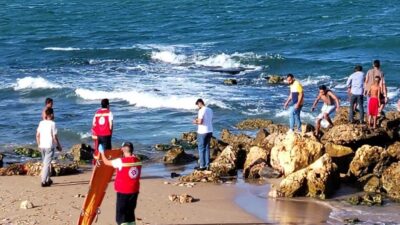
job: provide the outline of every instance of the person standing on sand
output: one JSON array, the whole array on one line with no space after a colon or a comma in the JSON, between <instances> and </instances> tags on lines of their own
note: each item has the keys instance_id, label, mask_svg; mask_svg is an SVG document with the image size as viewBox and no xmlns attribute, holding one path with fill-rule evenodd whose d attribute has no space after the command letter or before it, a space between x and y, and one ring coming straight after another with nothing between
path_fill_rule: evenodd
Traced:
<instances>
[{"instance_id":1,"label":"person standing on sand","mask_svg":"<svg viewBox=\"0 0 400 225\"><path fill-rule=\"evenodd\" d=\"M198 99L195 103L199 109L198 113L198 117L194 120L193 119L193 124L198 125L197 136L198 147L199 157L199 166L194 169L202 171L205 170L209 170L210 162L210 142L212 137L213 129L212 121L213 119L213 112L211 108L207 107L202 99Z\"/></svg>"},{"instance_id":2,"label":"person standing on sand","mask_svg":"<svg viewBox=\"0 0 400 225\"><path fill-rule=\"evenodd\" d=\"M46 98L45 102L45 106L43 110L42 111L42 120L45 120L46 118L46 113L45 113L47 109L52 108L53 108L53 99L51 98Z\"/></svg>"},{"instance_id":3,"label":"person standing on sand","mask_svg":"<svg viewBox=\"0 0 400 225\"><path fill-rule=\"evenodd\" d=\"M43 165L41 173L41 186L44 187L50 186L53 182L50 178L51 171L50 169L51 165L51 161L54 155L54 142L56 145L57 150L62 151L62 148L57 135L57 130L56 125L54 121L54 113L52 108L48 108L45 112L46 118L40 122L37 129L36 138L37 143L42 155Z\"/></svg>"},{"instance_id":4,"label":"person standing on sand","mask_svg":"<svg viewBox=\"0 0 400 225\"><path fill-rule=\"evenodd\" d=\"M371 86L374 82L375 77L379 76L380 80L380 81L379 85L381 90L381 93L379 97L380 103L379 112L382 112L384 107L387 103L388 99L387 94L387 89L384 77L384 74L380 67L380 61L378 60L374 60L372 69L368 70L367 74L365 78L364 87L364 93L367 97L367 103L369 106L369 98L367 94L367 93Z\"/></svg>"},{"instance_id":5,"label":"person standing on sand","mask_svg":"<svg viewBox=\"0 0 400 225\"><path fill-rule=\"evenodd\" d=\"M339 99L337 97L332 91L327 89L326 85L321 85L319 88L319 93L317 97L314 102L311 110L314 111L316 106L320 99L324 102L323 108L322 106L321 113L317 116L316 125L315 136L317 136L318 137L321 125L322 118L328 121L330 127L333 127L333 124L331 120L330 116L335 110L338 111L340 107L339 103Z\"/></svg>"},{"instance_id":6,"label":"person standing on sand","mask_svg":"<svg viewBox=\"0 0 400 225\"><path fill-rule=\"evenodd\" d=\"M290 131L294 131L294 126L296 122L297 128L297 129L300 133L301 129L301 121L300 116L301 110L303 106L304 100L304 95L302 85L296 80L295 80L293 75L288 73L287 77L287 81L290 86L290 92L289 96L284 105L284 108L287 109L290 102L292 100L292 104L289 111L289 123Z\"/></svg>"},{"instance_id":7,"label":"person standing on sand","mask_svg":"<svg viewBox=\"0 0 400 225\"><path fill-rule=\"evenodd\" d=\"M371 126L372 119L373 121L373 127L375 130L377 123L377 118L379 111L380 106L380 102L379 97L381 93L381 87L380 85L381 81L379 76L376 76L374 80L374 83L370 86L368 92L367 90L367 94L370 98L368 106L369 113L368 120L368 125Z\"/></svg>"},{"instance_id":8,"label":"person standing on sand","mask_svg":"<svg viewBox=\"0 0 400 225\"><path fill-rule=\"evenodd\" d=\"M355 72L349 76L349 77L346 84L351 91L350 105L349 110L349 121L350 123L354 123L354 105L357 103L360 115L360 123L364 123L364 113L363 96L364 92L363 88L364 84L364 74L362 71L362 66L358 65L356 65L354 70Z\"/></svg>"},{"instance_id":9,"label":"person standing on sand","mask_svg":"<svg viewBox=\"0 0 400 225\"><path fill-rule=\"evenodd\" d=\"M107 99L102 99L101 102L101 109L97 110L94 116L92 124L92 130L93 136L92 134L93 139L97 139L97 146L101 144L102 144L105 149L107 150L111 150L112 148L112 144L111 138L112 140L113 122L113 115L111 111L110 112L110 107L109 100Z\"/></svg>"},{"instance_id":10,"label":"person standing on sand","mask_svg":"<svg viewBox=\"0 0 400 225\"><path fill-rule=\"evenodd\" d=\"M140 184L141 168L142 163L140 161L133 153L134 149L133 144L129 142L122 143L121 151L123 152L123 156L124 157L112 160L108 160L104 153L104 149L103 144L99 144L99 151L102 159L105 165L110 166L116 169L116 175L114 183L114 187L117 195L116 206L116 221L118 225L135 225L135 210L139 193Z\"/></svg>"}]
</instances>

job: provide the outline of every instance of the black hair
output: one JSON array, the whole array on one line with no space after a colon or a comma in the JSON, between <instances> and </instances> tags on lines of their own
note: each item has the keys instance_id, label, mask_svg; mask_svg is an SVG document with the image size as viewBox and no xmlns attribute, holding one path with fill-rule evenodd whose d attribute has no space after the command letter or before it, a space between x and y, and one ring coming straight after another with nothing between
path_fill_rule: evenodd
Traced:
<instances>
[{"instance_id":1,"label":"black hair","mask_svg":"<svg viewBox=\"0 0 400 225\"><path fill-rule=\"evenodd\" d=\"M101 107L104 108L108 108L109 104L109 100L107 99L102 99L101 102Z\"/></svg>"},{"instance_id":2,"label":"black hair","mask_svg":"<svg viewBox=\"0 0 400 225\"><path fill-rule=\"evenodd\" d=\"M289 77L293 79L294 77L294 75L290 73L288 75L287 73L287 78L289 78Z\"/></svg>"},{"instance_id":3,"label":"black hair","mask_svg":"<svg viewBox=\"0 0 400 225\"><path fill-rule=\"evenodd\" d=\"M327 87L325 85L321 85L320 87L319 85L319 90L323 90L325 93L327 91Z\"/></svg>"},{"instance_id":4,"label":"black hair","mask_svg":"<svg viewBox=\"0 0 400 225\"><path fill-rule=\"evenodd\" d=\"M134 150L133 144L130 142L124 142L122 145L122 147L128 147L129 148L129 152L132 154Z\"/></svg>"},{"instance_id":5,"label":"black hair","mask_svg":"<svg viewBox=\"0 0 400 225\"><path fill-rule=\"evenodd\" d=\"M374 66L375 67L380 68L380 61L378 60L374 60L373 64Z\"/></svg>"},{"instance_id":6,"label":"black hair","mask_svg":"<svg viewBox=\"0 0 400 225\"><path fill-rule=\"evenodd\" d=\"M45 106L46 105L50 103L53 103L53 99L51 98L46 98L45 102Z\"/></svg>"},{"instance_id":7,"label":"black hair","mask_svg":"<svg viewBox=\"0 0 400 225\"><path fill-rule=\"evenodd\" d=\"M205 105L204 101L200 98L199 100L198 98L195 104L197 105L198 103L202 103L200 104Z\"/></svg>"},{"instance_id":8,"label":"black hair","mask_svg":"<svg viewBox=\"0 0 400 225\"><path fill-rule=\"evenodd\" d=\"M46 116L50 116L50 115L54 114L54 112L52 108L49 108L45 110L45 114Z\"/></svg>"},{"instance_id":9,"label":"black hair","mask_svg":"<svg viewBox=\"0 0 400 225\"><path fill-rule=\"evenodd\" d=\"M361 65L356 65L354 69L356 71L362 71L363 70Z\"/></svg>"}]
</instances>

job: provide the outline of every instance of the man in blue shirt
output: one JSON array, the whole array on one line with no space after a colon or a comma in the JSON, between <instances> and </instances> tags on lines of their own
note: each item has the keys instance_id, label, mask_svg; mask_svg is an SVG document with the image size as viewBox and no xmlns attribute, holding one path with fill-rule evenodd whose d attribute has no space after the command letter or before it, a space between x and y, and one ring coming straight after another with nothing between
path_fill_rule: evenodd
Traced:
<instances>
[{"instance_id":1,"label":"man in blue shirt","mask_svg":"<svg viewBox=\"0 0 400 225\"><path fill-rule=\"evenodd\" d=\"M364 82L364 72L362 72L362 66L358 65L356 66L355 67L355 73L351 74L347 81L346 85L350 90L351 95L349 113L349 122L354 123L354 105L357 103L360 114L360 123L364 123L364 108L363 104Z\"/></svg>"}]
</instances>

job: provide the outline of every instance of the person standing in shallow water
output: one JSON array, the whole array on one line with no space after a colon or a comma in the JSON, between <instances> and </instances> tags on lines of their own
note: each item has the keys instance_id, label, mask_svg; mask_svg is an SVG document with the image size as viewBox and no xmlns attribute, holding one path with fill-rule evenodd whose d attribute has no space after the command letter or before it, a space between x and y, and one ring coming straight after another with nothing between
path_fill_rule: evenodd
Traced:
<instances>
[{"instance_id":1,"label":"person standing in shallow water","mask_svg":"<svg viewBox=\"0 0 400 225\"><path fill-rule=\"evenodd\" d=\"M319 88L319 93L317 97L314 102L311 110L314 111L316 106L320 99L321 100L322 100L324 104L321 110L321 113L317 116L316 125L315 136L319 135L320 128L322 119L324 119L328 121L330 127L334 126L333 125L330 116L335 110L338 111L340 106L339 104L339 100L335 94L330 90L329 91L325 85L321 85Z\"/></svg>"},{"instance_id":2,"label":"person standing in shallow water","mask_svg":"<svg viewBox=\"0 0 400 225\"><path fill-rule=\"evenodd\" d=\"M301 122L300 115L302 107L303 107L304 99L303 87L302 86L297 80L295 80L293 75L288 73L287 77L287 81L290 86L290 92L289 96L284 105L284 108L287 109L291 101L292 103L291 107L290 105L289 116L289 123L290 131L294 131L294 126L296 123L297 127L297 131L301 131Z\"/></svg>"},{"instance_id":3,"label":"person standing in shallow water","mask_svg":"<svg viewBox=\"0 0 400 225\"><path fill-rule=\"evenodd\" d=\"M53 99L51 98L46 98L45 102L45 106L43 110L42 111L42 120L45 120L46 118L46 110L50 108L53 108Z\"/></svg>"},{"instance_id":4,"label":"person standing in shallow water","mask_svg":"<svg viewBox=\"0 0 400 225\"><path fill-rule=\"evenodd\" d=\"M202 99L198 99L195 103L199 109L197 118L192 123L198 125L197 136L198 147L199 157L199 166L194 168L197 170L209 170L210 162L210 142L212 137L213 127L212 123L213 117L213 110L207 107Z\"/></svg>"},{"instance_id":5,"label":"person standing in shallow water","mask_svg":"<svg viewBox=\"0 0 400 225\"><path fill-rule=\"evenodd\" d=\"M357 104L360 115L359 121L360 123L364 123L364 107L363 102L364 88L363 90L364 84L364 72L362 72L362 66L358 65L356 67L355 65L354 73L350 75L347 81L346 86L350 89L351 93L350 102L349 114L349 118L348 118L350 123L354 123L354 105Z\"/></svg>"},{"instance_id":6,"label":"person standing in shallow water","mask_svg":"<svg viewBox=\"0 0 400 225\"><path fill-rule=\"evenodd\" d=\"M111 150L112 148L112 142L111 137L112 139L113 123L113 115L111 111L110 112L110 107L109 100L107 99L102 99L101 102L101 109L97 110L93 119L92 134L93 132L93 139L97 139L97 143L96 150L98 145L102 144L105 149L107 150Z\"/></svg>"}]
</instances>

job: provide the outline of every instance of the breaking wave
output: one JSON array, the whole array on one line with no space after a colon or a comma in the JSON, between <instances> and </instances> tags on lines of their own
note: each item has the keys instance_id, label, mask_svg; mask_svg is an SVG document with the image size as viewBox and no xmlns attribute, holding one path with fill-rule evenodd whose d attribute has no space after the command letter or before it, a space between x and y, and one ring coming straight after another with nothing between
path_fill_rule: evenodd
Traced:
<instances>
[{"instance_id":1,"label":"breaking wave","mask_svg":"<svg viewBox=\"0 0 400 225\"><path fill-rule=\"evenodd\" d=\"M59 85L49 81L39 76L37 77L33 77L30 76L26 77L17 79L16 83L13 86L14 90L33 89L48 89L61 88L61 86Z\"/></svg>"}]
</instances>

